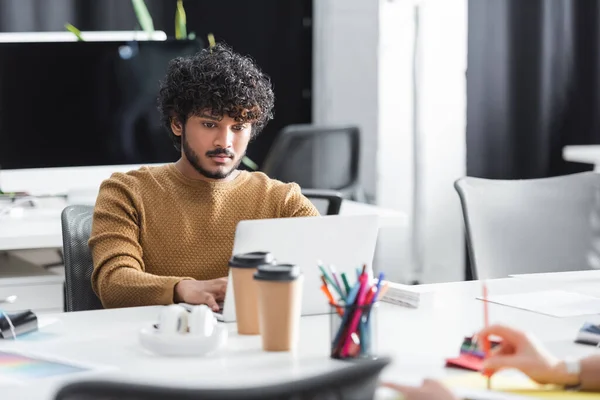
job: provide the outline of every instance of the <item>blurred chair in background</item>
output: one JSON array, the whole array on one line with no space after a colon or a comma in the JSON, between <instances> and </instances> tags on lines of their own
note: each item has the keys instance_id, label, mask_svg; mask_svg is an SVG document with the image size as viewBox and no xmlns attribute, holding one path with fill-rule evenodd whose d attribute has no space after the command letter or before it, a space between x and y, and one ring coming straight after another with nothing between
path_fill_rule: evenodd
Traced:
<instances>
[{"instance_id":1,"label":"blurred chair in background","mask_svg":"<svg viewBox=\"0 0 600 400\"><path fill-rule=\"evenodd\" d=\"M65 267L65 312L103 309L102 303L93 290L91 280L93 269L92 255L87 242L90 238L94 207L86 205L70 205L64 209L61 216Z\"/></svg>"},{"instance_id":2,"label":"blurred chair in background","mask_svg":"<svg viewBox=\"0 0 600 400\"><path fill-rule=\"evenodd\" d=\"M318 126L307 124L286 126L282 131L273 144L265 160L262 171L270 177L285 182L296 182L304 189L325 189L340 192L344 198L358 201L367 202L364 193L358 182L360 140L358 128L353 126Z\"/></svg>"},{"instance_id":3,"label":"blurred chair in background","mask_svg":"<svg viewBox=\"0 0 600 400\"><path fill-rule=\"evenodd\" d=\"M461 201L466 230L468 248L474 279L505 278L512 274L519 274L586 270L600 267L600 173L586 172L557 177L522 180L497 180L467 177L456 180L455 186Z\"/></svg>"},{"instance_id":4,"label":"blurred chair in background","mask_svg":"<svg viewBox=\"0 0 600 400\"><path fill-rule=\"evenodd\" d=\"M317 189L302 189L302 194L308 198L315 206L321 215L339 215L343 199L342 194L336 191Z\"/></svg>"}]
</instances>

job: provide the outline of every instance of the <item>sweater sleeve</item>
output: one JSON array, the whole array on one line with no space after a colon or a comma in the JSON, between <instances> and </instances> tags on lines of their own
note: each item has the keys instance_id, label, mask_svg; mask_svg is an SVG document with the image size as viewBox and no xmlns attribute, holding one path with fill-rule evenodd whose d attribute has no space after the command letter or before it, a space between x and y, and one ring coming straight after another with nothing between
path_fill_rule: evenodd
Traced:
<instances>
[{"instance_id":1,"label":"sweater sleeve","mask_svg":"<svg viewBox=\"0 0 600 400\"><path fill-rule=\"evenodd\" d=\"M294 182L287 185L289 189L286 194L281 211L282 215L279 216L283 218L290 217L320 216L320 214L312 202L302 194L300 186Z\"/></svg>"},{"instance_id":2,"label":"sweater sleeve","mask_svg":"<svg viewBox=\"0 0 600 400\"><path fill-rule=\"evenodd\" d=\"M137 194L135 178L122 174L113 174L112 177L102 183L94 210L91 236L88 243L91 251L94 265L92 280L93 289L100 299L104 307L108 308L172 304L174 300L174 287L180 281L187 278L168 276L158 276L145 272L143 257L143 250L139 242L139 234L141 225L139 196Z\"/></svg>"}]
</instances>

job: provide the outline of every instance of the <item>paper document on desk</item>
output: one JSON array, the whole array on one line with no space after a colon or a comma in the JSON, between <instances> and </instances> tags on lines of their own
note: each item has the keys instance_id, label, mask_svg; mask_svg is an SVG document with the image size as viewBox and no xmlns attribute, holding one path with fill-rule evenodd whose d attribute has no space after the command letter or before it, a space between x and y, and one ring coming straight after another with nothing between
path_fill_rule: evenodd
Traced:
<instances>
[{"instance_id":1,"label":"paper document on desk","mask_svg":"<svg viewBox=\"0 0 600 400\"><path fill-rule=\"evenodd\" d=\"M504 295L488 296L488 301L494 303L525 310L556 317L570 317L574 316L600 314L600 298L559 290L549 290L543 291ZM476 298L481 300L481 296Z\"/></svg>"},{"instance_id":2,"label":"paper document on desk","mask_svg":"<svg viewBox=\"0 0 600 400\"><path fill-rule=\"evenodd\" d=\"M512 376L508 375L497 374L491 378L492 391L487 391L486 387L487 383L487 379L481 373L470 373L444 379L443 382L451 388L455 393L467 398L478 399L530 399L534 398L541 399L549 398L571 400L598 399L598 394L589 392L567 391L560 387L551 385L540 385L534 382L525 376L517 375Z\"/></svg>"},{"instance_id":3,"label":"paper document on desk","mask_svg":"<svg viewBox=\"0 0 600 400\"><path fill-rule=\"evenodd\" d=\"M59 359L54 357L14 351L0 351L0 386L3 384L30 384L34 381L43 379L70 376L74 374L81 376L86 376L90 374L111 369L105 366L89 365L67 360Z\"/></svg>"},{"instance_id":4,"label":"paper document on desk","mask_svg":"<svg viewBox=\"0 0 600 400\"><path fill-rule=\"evenodd\" d=\"M584 270L580 271L572 271L549 273L514 274L508 276L520 279L527 279L552 282L559 282L563 283L568 282L588 282L591 280L596 281L600 281L600 270Z\"/></svg>"},{"instance_id":5,"label":"paper document on desk","mask_svg":"<svg viewBox=\"0 0 600 400\"><path fill-rule=\"evenodd\" d=\"M416 290L414 286L391 282L387 281L388 286L388 290L382 298L381 301L398 305L411 308L418 308L420 303L421 293Z\"/></svg>"}]
</instances>

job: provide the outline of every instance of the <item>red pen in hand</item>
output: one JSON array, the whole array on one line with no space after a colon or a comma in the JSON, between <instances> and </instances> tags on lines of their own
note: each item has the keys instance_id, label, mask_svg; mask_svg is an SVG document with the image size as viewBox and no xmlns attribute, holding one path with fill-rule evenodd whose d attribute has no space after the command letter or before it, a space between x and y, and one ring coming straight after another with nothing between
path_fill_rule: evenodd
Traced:
<instances>
[{"instance_id":1,"label":"red pen in hand","mask_svg":"<svg viewBox=\"0 0 600 400\"><path fill-rule=\"evenodd\" d=\"M484 313L484 327L487 329L489 325L488 300L487 284L483 282L483 291ZM489 338L487 337L482 338L483 350L486 360L489 356L490 352L490 347L491 347ZM491 389L491 384L490 379L492 374L484 370L484 374L487 378L487 390Z\"/></svg>"}]
</instances>

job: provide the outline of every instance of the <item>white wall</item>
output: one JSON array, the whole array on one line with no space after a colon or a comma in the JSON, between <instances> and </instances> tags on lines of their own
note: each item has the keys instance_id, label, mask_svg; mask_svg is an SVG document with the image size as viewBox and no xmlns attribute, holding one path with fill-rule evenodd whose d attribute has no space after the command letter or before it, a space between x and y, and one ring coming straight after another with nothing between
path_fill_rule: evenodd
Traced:
<instances>
[{"instance_id":1,"label":"white wall","mask_svg":"<svg viewBox=\"0 0 600 400\"><path fill-rule=\"evenodd\" d=\"M313 0L314 18L313 24L314 30L313 50L314 54L313 111L313 124L355 124L361 129L361 160L360 179L368 197L374 199L376 190L376 157L378 137L378 90L377 65L379 13L378 0Z\"/></svg>"},{"instance_id":2,"label":"white wall","mask_svg":"<svg viewBox=\"0 0 600 400\"><path fill-rule=\"evenodd\" d=\"M378 54L378 101L379 105L378 116L379 123L376 180L377 184L376 201L378 205L402 211L408 215L409 225L404 229L387 230L378 243L380 260L384 262L388 278L397 281L407 282L413 279L415 265L411 241L414 224L412 211L414 187L413 124L412 58L414 37L413 1L380 1L380 16Z\"/></svg>"},{"instance_id":3,"label":"white wall","mask_svg":"<svg viewBox=\"0 0 600 400\"><path fill-rule=\"evenodd\" d=\"M420 38L422 58L419 85L421 89L419 113L419 134L422 140L420 165L423 170L419 177L423 188L419 192L423 206L421 218L416 222L422 224L422 257L425 276L428 282L461 280L464 276L464 229L459 200L453 186L455 180L466 174L466 80L467 58L467 0L423 0L421 4Z\"/></svg>"},{"instance_id":4,"label":"white wall","mask_svg":"<svg viewBox=\"0 0 600 400\"><path fill-rule=\"evenodd\" d=\"M360 176L367 193L380 205L406 212L411 222L407 228L386 231L379 245L377 261L386 263L378 266L392 279L403 282L417 279L426 282L459 280L463 278L464 262L464 246L462 218L457 196L452 186L455 179L466 174L465 148L466 88L467 0L314 0L315 18L314 123L358 123L363 133L362 163ZM417 70L417 109L413 95L413 59L415 32L415 8L418 4L419 8Z\"/></svg>"}]
</instances>

